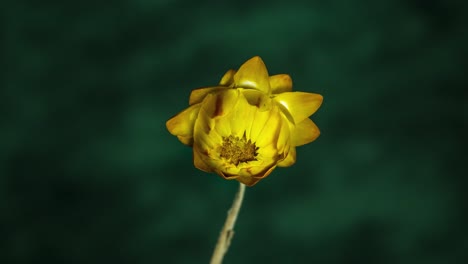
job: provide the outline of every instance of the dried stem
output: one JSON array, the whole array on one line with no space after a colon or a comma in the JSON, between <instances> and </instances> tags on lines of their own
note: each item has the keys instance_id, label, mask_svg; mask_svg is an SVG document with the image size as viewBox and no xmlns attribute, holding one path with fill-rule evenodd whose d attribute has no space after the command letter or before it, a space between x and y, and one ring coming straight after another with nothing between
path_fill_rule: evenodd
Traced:
<instances>
[{"instance_id":1,"label":"dried stem","mask_svg":"<svg viewBox=\"0 0 468 264\"><path fill-rule=\"evenodd\" d=\"M231 240L234 234L234 230L233 229L242 203L245 190L245 184L240 183L238 192L237 192L230 210L229 211L224 225L221 231L219 238L212 256L210 264L221 264L224 256L229 248Z\"/></svg>"}]
</instances>

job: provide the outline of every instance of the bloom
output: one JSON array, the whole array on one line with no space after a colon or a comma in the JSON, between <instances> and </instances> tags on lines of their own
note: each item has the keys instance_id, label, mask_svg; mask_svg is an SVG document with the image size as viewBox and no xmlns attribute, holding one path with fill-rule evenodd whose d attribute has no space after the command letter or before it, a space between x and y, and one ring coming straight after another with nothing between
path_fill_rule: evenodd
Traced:
<instances>
[{"instance_id":1,"label":"bloom","mask_svg":"<svg viewBox=\"0 0 468 264\"><path fill-rule=\"evenodd\" d=\"M261 58L257 56L250 59L241 66L238 71L230 70L225 73L218 86L196 89L191 92L189 103L189 107L167 121L166 126L170 133L178 137L181 142L193 147L193 157L195 167L206 172L214 172L226 179L235 179L248 186L252 186L262 179L266 177L277 167L287 167L293 165L296 160L296 147L312 142L319 136L320 132L318 128L312 120L308 118L320 107L323 98L320 94L301 92L292 92L292 81L289 75L283 74L269 76L265 65Z\"/></svg>"}]
</instances>

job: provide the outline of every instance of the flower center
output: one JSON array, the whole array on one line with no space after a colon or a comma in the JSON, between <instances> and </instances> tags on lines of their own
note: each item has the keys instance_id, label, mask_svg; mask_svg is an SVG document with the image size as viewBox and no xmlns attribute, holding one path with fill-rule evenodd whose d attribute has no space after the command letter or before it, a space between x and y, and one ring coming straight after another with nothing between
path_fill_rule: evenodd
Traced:
<instances>
[{"instance_id":1,"label":"flower center","mask_svg":"<svg viewBox=\"0 0 468 264\"><path fill-rule=\"evenodd\" d=\"M218 149L221 158L228 160L232 164L237 165L241 162L245 162L257 160L256 159L258 147L256 147L255 143L252 143L250 139L248 140L246 139L245 132L242 138L236 137L231 135L227 137L223 137L223 143Z\"/></svg>"}]
</instances>

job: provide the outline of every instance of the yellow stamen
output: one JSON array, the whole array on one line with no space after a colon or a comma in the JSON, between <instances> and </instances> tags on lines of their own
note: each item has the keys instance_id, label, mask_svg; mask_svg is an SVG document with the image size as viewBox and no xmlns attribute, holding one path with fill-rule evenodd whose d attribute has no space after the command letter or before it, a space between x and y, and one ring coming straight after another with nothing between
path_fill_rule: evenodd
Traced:
<instances>
[{"instance_id":1,"label":"yellow stamen","mask_svg":"<svg viewBox=\"0 0 468 264\"><path fill-rule=\"evenodd\" d=\"M223 137L223 143L218 149L221 158L222 158L237 166L239 163L244 162L254 161L258 159L256 159L258 147L249 139L248 141L246 138L245 132L242 138L231 135L227 137Z\"/></svg>"}]
</instances>

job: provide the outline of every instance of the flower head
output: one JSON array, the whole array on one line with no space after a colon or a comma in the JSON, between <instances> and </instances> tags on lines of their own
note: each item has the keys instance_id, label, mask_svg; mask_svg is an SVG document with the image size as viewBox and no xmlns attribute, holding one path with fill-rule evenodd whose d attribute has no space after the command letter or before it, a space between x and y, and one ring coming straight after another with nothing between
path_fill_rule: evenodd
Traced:
<instances>
[{"instance_id":1,"label":"flower head","mask_svg":"<svg viewBox=\"0 0 468 264\"><path fill-rule=\"evenodd\" d=\"M181 142L193 147L194 164L198 169L208 172L214 172L226 179L235 179L249 186L253 185L270 174L276 166L285 167L293 165L296 160L296 147L312 142L320 135L319 129L309 117L320 107L323 98L319 94L300 92L292 92L292 81L289 75L283 74L269 76L265 65L261 58L256 56L244 63L237 71L231 69L225 73L218 86L196 89L192 91L189 101L189 107L167 121L166 126L170 133L178 137Z\"/></svg>"}]
</instances>

